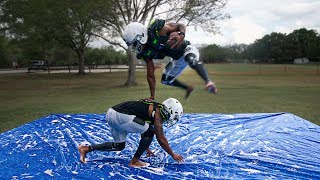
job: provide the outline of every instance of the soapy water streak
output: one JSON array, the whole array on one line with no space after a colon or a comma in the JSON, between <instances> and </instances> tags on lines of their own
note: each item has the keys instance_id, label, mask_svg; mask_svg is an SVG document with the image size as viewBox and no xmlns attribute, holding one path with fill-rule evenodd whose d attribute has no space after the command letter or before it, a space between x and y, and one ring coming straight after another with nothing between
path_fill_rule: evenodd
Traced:
<instances>
[{"instance_id":1,"label":"soapy water streak","mask_svg":"<svg viewBox=\"0 0 320 180\"><path fill-rule=\"evenodd\" d=\"M141 160L150 163L150 167L140 168L130 168L128 164L136 150L140 139L140 134L130 134L127 139L126 148L120 152L102 152L96 151L88 154L86 164L80 163L77 146L81 144L92 144L113 141L109 127L105 122L104 114L76 114L72 115L56 114L51 115L4 133L0 134L0 177L6 179L21 179L26 178L45 179L49 178L58 179L158 179L218 179L222 178L233 179L253 178L258 179L320 179L320 173L320 145L320 127L290 113L260 113L258 114L185 114L179 123L171 128L165 128L165 134L173 151L180 154L184 157L185 162L181 164L176 162L160 147L155 137L150 147L156 156L150 157L142 156Z\"/></svg>"}]
</instances>

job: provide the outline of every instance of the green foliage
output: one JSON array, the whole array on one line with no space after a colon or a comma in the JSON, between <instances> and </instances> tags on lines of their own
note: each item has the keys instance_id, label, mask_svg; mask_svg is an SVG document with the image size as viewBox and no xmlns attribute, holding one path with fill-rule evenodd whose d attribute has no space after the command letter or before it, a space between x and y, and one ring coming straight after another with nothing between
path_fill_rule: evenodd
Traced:
<instances>
[{"instance_id":1,"label":"green foliage","mask_svg":"<svg viewBox=\"0 0 320 180\"><path fill-rule=\"evenodd\" d=\"M207 63L221 62L225 62L229 60L230 59L239 59L243 58L242 52L246 49L247 45L243 44L238 44L240 45L235 44L233 45L229 45L224 47L213 44L202 48L200 49L201 55L201 60Z\"/></svg>"},{"instance_id":2,"label":"green foliage","mask_svg":"<svg viewBox=\"0 0 320 180\"><path fill-rule=\"evenodd\" d=\"M17 42L6 37L0 35L0 68L8 68L12 66L12 61L17 61L20 67L28 67L28 66L32 60L40 60L44 61L45 59L43 55L41 46L33 41L29 39L21 40ZM108 46L100 48L89 48L91 47L85 49L85 65L100 64L127 64L127 57L124 51L120 51L116 50L111 46ZM78 58L76 53L70 49L60 45L56 44L50 49L50 53L47 49L47 57L46 59L49 64L55 66L78 64Z\"/></svg>"},{"instance_id":3,"label":"green foliage","mask_svg":"<svg viewBox=\"0 0 320 180\"><path fill-rule=\"evenodd\" d=\"M18 64L16 65L23 66L25 63L25 61L23 61L22 54L22 48L20 48L18 44L13 40L12 40L5 36L0 36L0 68L8 68L13 66L13 62L15 62Z\"/></svg>"},{"instance_id":4,"label":"green foliage","mask_svg":"<svg viewBox=\"0 0 320 180\"><path fill-rule=\"evenodd\" d=\"M308 30L304 28L302 28L294 31L287 36L291 43L294 44L295 44L295 49L294 49L299 57L315 57L320 56L320 50L319 52L320 46L320 37L318 33L314 30Z\"/></svg>"},{"instance_id":5,"label":"green foliage","mask_svg":"<svg viewBox=\"0 0 320 180\"><path fill-rule=\"evenodd\" d=\"M4 36L0 36L0 60L1 58L0 63L0 67L6 67L10 66L10 59L8 55L9 53L8 54L9 49L8 48L8 44L9 40L5 37Z\"/></svg>"},{"instance_id":6,"label":"green foliage","mask_svg":"<svg viewBox=\"0 0 320 180\"><path fill-rule=\"evenodd\" d=\"M227 52L226 54L226 49L220 46L213 44L201 49L201 56L204 62L208 63L213 62L221 62L225 60L226 58Z\"/></svg>"},{"instance_id":7,"label":"green foliage","mask_svg":"<svg viewBox=\"0 0 320 180\"><path fill-rule=\"evenodd\" d=\"M107 46L103 48L87 48L85 58L87 63L90 64L97 64L95 65L104 64L109 64L107 65L116 64L126 64L127 60L127 58L126 54L122 51L117 51L111 46Z\"/></svg>"},{"instance_id":8,"label":"green foliage","mask_svg":"<svg viewBox=\"0 0 320 180\"><path fill-rule=\"evenodd\" d=\"M270 34L266 35L260 39L258 39L253 43L249 45L242 44L230 45L222 47L214 44L201 48L201 57L204 62L223 62L229 59L245 59L258 60L261 62L292 63L294 58L306 57L314 61L320 61L320 35L314 30L308 30L303 28L301 29L295 30L291 33L287 35L282 33L278 33L274 32Z\"/></svg>"},{"instance_id":9,"label":"green foliage","mask_svg":"<svg viewBox=\"0 0 320 180\"><path fill-rule=\"evenodd\" d=\"M269 59L292 59L302 57L312 58L316 57L320 58L320 37L318 33L314 30L308 30L304 28L293 31L288 35L280 33L271 33L270 35L266 35L262 38L257 40L247 48L244 54L246 54L247 58L252 59L268 60Z\"/></svg>"},{"instance_id":10,"label":"green foliage","mask_svg":"<svg viewBox=\"0 0 320 180\"><path fill-rule=\"evenodd\" d=\"M101 6L102 3L107 4L107 2L100 0L94 0L90 1L82 0L48 0L44 1L34 0L26 0L22 1L18 0L12 0L8 1L4 1L1 5L1 12L0 17L2 21L3 31L5 31L17 41L25 41L32 42L35 49L40 47L40 56L35 55L37 59L41 59L46 61L50 61L53 55L54 49L57 47L55 42L59 42L60 44L72 49L78 55L79 73L84 73L84 51L89 41L93 39L93 34L97 31L101 31L102 26L99 23L101 19L97 16L97 12L107 12L108 6Z\"/></svg>"}]
</instances>

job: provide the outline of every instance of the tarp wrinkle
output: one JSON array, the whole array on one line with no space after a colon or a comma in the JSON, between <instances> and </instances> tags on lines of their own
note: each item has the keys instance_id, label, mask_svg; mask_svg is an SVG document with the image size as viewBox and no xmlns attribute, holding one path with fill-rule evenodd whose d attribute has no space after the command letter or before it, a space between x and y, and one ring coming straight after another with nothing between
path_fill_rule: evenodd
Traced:
<instances>
[{"instance_id":1,"label":"tarp wrinkle","mask_svg":"<svg viewBox=\"0 0 320 180\"><path fill-rule=\"evenodd\" d=\"M159 145L155 138L150 148L155 152L156 157L147 157L143 155L142 160L150 163L150 167L142 168L132 168L127 165L138 146L140 135L136 134L130 134L127 139L126 148L120 152L93 152L88 154L86 164L80 163L77 148L79 144L95 144L113 140L110 131L109 127L106 123L104 114L52 114L1 134L0 135L0 179L22 179L26 178L43 179L176 179L244 179L320 179L320 127L308 121L289 113L282 112L280 113L231 114L185 114L177 125L169 129L165 129L165 134L173 150L183 156L186 161L182 164L176 163Z\"/></svg>"}]
</instances>

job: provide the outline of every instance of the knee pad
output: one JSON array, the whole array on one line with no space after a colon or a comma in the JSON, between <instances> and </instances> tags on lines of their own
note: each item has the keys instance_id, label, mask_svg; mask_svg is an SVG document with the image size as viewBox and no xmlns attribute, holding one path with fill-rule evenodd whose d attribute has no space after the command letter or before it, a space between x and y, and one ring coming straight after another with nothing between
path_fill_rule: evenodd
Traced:
<instances>
[{"instance_id":1,"label":"knee pad","mask_svg":"<svg viewBox=\"0 0 320 180\"><path fill-rule=\"evenodd\" d=\"M197 59L195 54L191 53L190 53L185 56L185 60L189 65L192 69L193 68L198 64L199 64L199 60Z\"/></svg>"},{"instance_id":2,"label":"knee pad","mask_svg":"<svg viewBox=\"0 0 320 180\"><path fill-rule=\"evenodd\" d=\"M166 75L167 74L162 74L161 83L167 85L171 85L172 81L174 78L174 77Z\"/></svg>"}]
</instances>

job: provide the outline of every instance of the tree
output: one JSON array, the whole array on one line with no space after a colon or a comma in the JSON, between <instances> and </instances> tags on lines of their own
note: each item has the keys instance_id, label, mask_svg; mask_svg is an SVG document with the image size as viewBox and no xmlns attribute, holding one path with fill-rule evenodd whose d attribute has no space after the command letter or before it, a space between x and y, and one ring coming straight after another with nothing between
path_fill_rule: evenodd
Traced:
<instances>
[{"instance_id":1,"label":"tree","mask_svg":"<svg viewBox=\"0 0 320 180\"><path fill-rule=\"evenodd\" d=\"M2 31L8 31L11 36L15 39L32 39L41 44L43 51L43 58L45 59L54 44L53 40L58 42L74 50L78 56L79 66L79 74L84 74L85 49L89 41L93 40L95 32L101 31L101 26L95 14L100 13L108 12L108 9L102 9L101 3L105 4L104 8L108 8L111 7L107 5L110 1L98 0L45 0L26 0L22 1L18 0L6 0L1 3L1 9Z\"/></svg>"},{"instance_id":2,"label":"tree","mask_svg":"<svg viewBox=\"0 0 320 180\"><path fill-rule=\"evenodd\" d=\"M246 49L248 45L242 44L238 44L228 45L223 47L215 44L212 44L205 47L203 47L200 49L201 53L201 59L205 62L211 63L216 62L223 62L230 59L239 59L243 58L242 51L243 53Z\"/></svg>"},{"instance_id":3,"label":"tree","mask_svg":"<svg viewBox=\"0 0 320 180\"><path fill-rule=\"evenodd\" d=\"M115 64L120 64L122 63L126 60L126 56L124 52L122 51L117 51L111 46L105 46L107 47L99 48L87 48L86 55L86 59L89 64L110 64L108 65Z\"/></svg>"},{"instance_id":4,"label":"tree","mask_svg":"<svg viewBox=\"0 0 320 180\"><path fill-rule=\"evenodd\" d=\"M233 45L228 45L224 47L226 50L228 54L227 53L227 58L234 59L240 59L244 58L243 53L248 47L248 45L246 44L231 44Z\"/></svg>"},{"instance_id":5,"label":"tree","mask_svg":"<svg viewBox=\"0 0 320 180\"><path fill-rule=\"evenodd\" d=\"M135 63L136 59L130 49L125 46L123 40L119 37L123 37L123 30L126 25L133 21L140 22L144 24L148 23L151 19L160 17L170 21L183 22L188 26L200 27L209 32L218 32L218 27L216 21L228 18L230 17L222 13L221 10L225 7L227 0L113 0L104 2L113 2L104 5L107 6L111 6L110 11L102 14L99 10L95 17L99 17L101 25L103 26L104 30L95 34L113 45L117 45L127 51L129 69L127 82L124 85L129 85L136 84L135 75Z\"/></svg>"},{"instance_id":6,"label":"tree","mask_svg":"<svg viewBox=\"0 0 320 180\"><path fill-rule=\"evenodd\" d=\"M95 0L89 0L91 1L83 0L50 0L48 5L49 7L47 13L48 16L54 26L52 28L52 32L55 40L74 50L78 56L79 62L79 74L85 74L84 68L85 56L85 52L87 45L90 41L94 39L94 33L101 31L101 25L99 24L100 20L95 15L100 13L107 12L110 6L107 5L109 1ZM107 6L100 7L103 2Z\"/></svg>"},{"instance_id":7,"label":"tree","mask_svg":"<svg viewBox=\"0 0 320 180\"><path fill-rule=\"evenodd\" d=\"M274 32L270 34L270 47L269 52L271 60L272 59L276 59L283 58L284 52L284 45L286 35L281 33L274 33Z\"/></svg>"},{"instance_id":8,"label":"tree","mask_svg":"<svg viewBox=\"0 0 320 180\"><path fill-rule=\"evenodd\" d=\"M284 50L283 51L284 47L283 48L285 38L285 34L279 33L273 33L266 35L260 39L257 39L253 44L249 45L247 49L244 53L245 54L251 59L259 59L263 60L274 59L282 58Z\"/></svg>"},{"instance_id":9,"label":"tree","mask_svg":"<svg viewBox=\"0 0 320 180\"><path fill-rule=\"evenodd\" d=\"M219 62L224 62L222 61L226 60L227 54L226 49L218 45L214 44L201 48L201 58L204 62L208 63Z\"/></svg>"},{"instance_id":10,"label":"tree","mask_svg":"<svg viewBox=\"0 0 320 180\"><path fill-rule=\"evenodd\" d=\"M300 28L302 29L295 30L287 36L287 40L288 44L290 44L291 49L287 50L296 56L294 57L313 57L320 56L319 50L320 46L319 40L320 36L318 34L315 30L308 30L304 28Z\"/></svg>"},{"instance_id":11,"label":"tree","mask_svg":"<svg viewBox=\"0 0 320 180\"><path fill-rule=\"evenodd\" d=\"M0 36L0 60L1 58L0 63L0 67L8 67L10 63L10 60L8 56L8 50L9 52L8 46L9 42L8 38L7 38L4 36Z\"/></svg>"},{"instance_id":12,"label":"tree","mask_svg":"<svg viewBox=\"0 0 320 180\"><path fill-rule=\"evenodd\" d=\"M0 16L2 24L1 27L1 31L6 33L12 39L18 43L21 42L31 44L30 48L36 48L40 47L41 51L41 59L46 60L50 48L52 48L53 44L52 34L48 32L51 28L49 19L46 18L46 4L44 1L34 0L18 1L20 0L8 0L4 1L0 4L1 8L1 12Z\"/></svg>"},{"instance_id":13,"label":"tree","mask_svg":"<svg viewBox=\"0 0 320 180\"><path fill-rule=\"evenodd\" d=\"M280 63L284 63L283 59L287 61L299 57L303 57L312 58L316 60L320 57L320 37L316 30L308 30L304 28L300 28L302 29L295 30L291 33L287 35L285 34L273 32L273 33L266 35L262 38L258 39L245 50L243 54L249 58L261 59L266 60L273 59Z\"/></svg>"}]
</instances>

